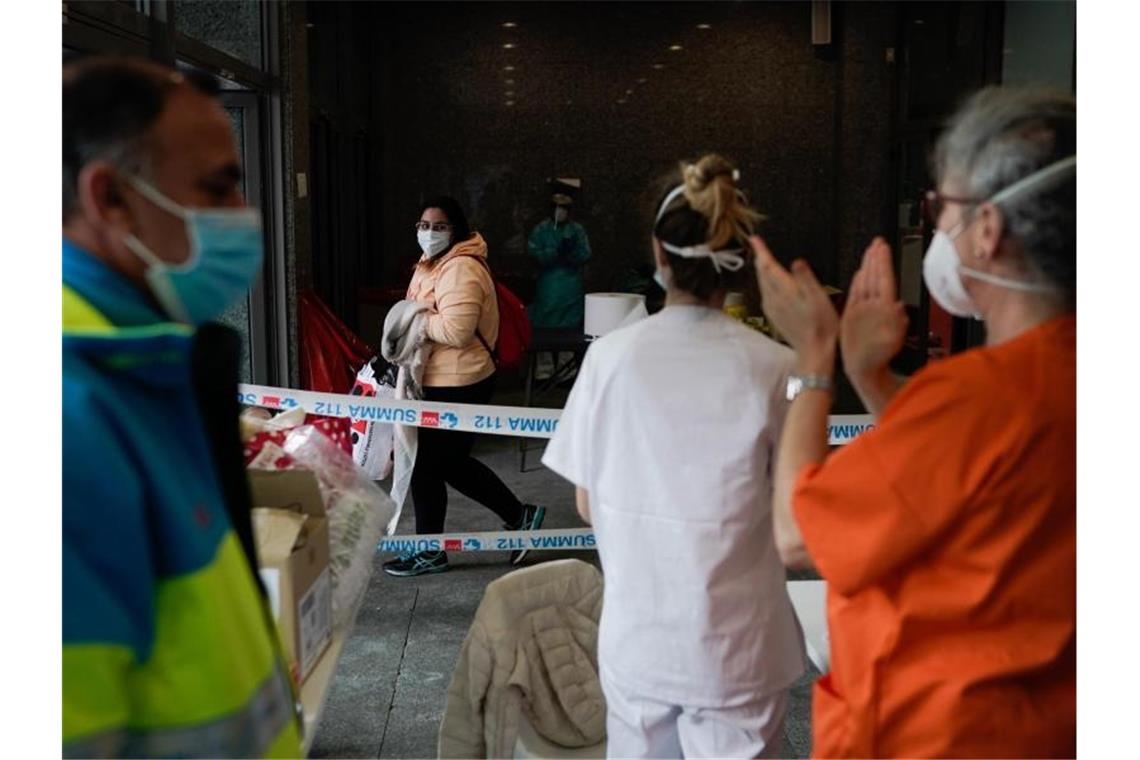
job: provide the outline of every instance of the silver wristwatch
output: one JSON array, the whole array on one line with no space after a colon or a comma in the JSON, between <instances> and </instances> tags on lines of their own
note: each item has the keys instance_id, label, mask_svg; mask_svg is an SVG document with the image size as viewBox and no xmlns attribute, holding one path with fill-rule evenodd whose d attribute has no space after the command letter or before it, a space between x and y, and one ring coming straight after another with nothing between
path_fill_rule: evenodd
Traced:
<instances>
[{"instance_id":1,"label":"silver wristwatch","mask_svg":"<svg viewBox=\"0 0 1140 760\"><path fill-rule=\"evenodd\" d=\"M829 392L833 390L832 378L827 375L808 374L804 375L793 374L788 376L786 391L786 398L789 402L794 400L803 390L823 390Z\"/></svg>"}]
</instances>

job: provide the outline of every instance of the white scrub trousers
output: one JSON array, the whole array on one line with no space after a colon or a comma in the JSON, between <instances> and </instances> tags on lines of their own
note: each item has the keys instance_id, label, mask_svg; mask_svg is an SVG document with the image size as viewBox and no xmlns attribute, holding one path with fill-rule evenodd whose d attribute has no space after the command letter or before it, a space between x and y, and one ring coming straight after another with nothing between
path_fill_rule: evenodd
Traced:
<instances>
[{"instance_id":1,"label":"white scrub trousers","mask_svg":"<svg viewBox=\"0 0 1140 760\"><path fill-rule=\"evenodd\" d=\"M629 694L610 680L603 670L600 681L607 701L607 758L779 758L783 749L783 731L787 702L787 689L740 706L719 708L697 708L663 702L645 696Z\"/></svg>"}]
</instances>

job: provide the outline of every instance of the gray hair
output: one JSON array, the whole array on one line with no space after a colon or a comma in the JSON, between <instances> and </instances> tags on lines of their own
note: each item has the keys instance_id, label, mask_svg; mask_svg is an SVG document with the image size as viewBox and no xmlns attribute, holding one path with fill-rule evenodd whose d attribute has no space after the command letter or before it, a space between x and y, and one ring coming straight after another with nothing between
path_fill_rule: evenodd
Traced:
<instances>
[{"instance_id":1,"label":"gray hair","mask_svg":"<svg viewBox=\"0 0 1140 760\"><path fill-rule=\"evenodd\" d=\"M1033 88L989 87L973 95L955 114L937 144L934 155L934 172L940 183L951 177L963 184L961 192L971 198L986 199L1023 178L1076 153L1076 101L1070 94L1052 90ZM1008 236L1015 240L1031 265L1075 302L1076 282L1076 171L1065 179L999 202Z\"/></svg>"}]
</instances>

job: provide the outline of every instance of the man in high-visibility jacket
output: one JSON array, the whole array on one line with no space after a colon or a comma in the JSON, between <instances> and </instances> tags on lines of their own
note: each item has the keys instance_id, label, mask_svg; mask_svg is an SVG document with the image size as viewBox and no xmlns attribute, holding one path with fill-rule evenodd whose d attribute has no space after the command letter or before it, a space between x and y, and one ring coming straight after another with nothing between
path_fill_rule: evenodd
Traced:
<instances>
[{"instance_id":1,"label":"man in high-visibility jacket","mask_svg":"<svg viewBox=\"0 0 1140 760\"><path fill-rule=\"evenodd\" d=\"M209 82L150 63L123 59L90 59L65 67L63 83L63 755L93 757L294 757L300 754L296 699L266 602L258 581L237 423L237 334L208 322L244 294L261 266L261 217L245 205L240 189L241 171L231 125Z\"/></svg>"}]
</instances>

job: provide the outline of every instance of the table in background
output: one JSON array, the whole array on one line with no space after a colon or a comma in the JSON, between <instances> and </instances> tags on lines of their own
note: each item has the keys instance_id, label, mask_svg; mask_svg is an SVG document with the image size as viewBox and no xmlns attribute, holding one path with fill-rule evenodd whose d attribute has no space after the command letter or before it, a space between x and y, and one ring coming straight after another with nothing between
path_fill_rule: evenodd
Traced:
<instances>
[{"instance_id":1,"label":"table in background","mask_svg":"<svg viewBox=\"0 0 1140 760\"><path fill-rule=\"evenodd\" d=\"M573 378L581 363L589 344L587 337L578 329L548 329L536 328L533 332L531 343L527 350L524 406L528 407L532 406L536 380L535 376L538 354L543 353L554 353L554 370L550 378L537 381L537 391L541 393L556 387L559 383ZM526 472L527 451L533 450L528 444L528 438L519 438L519 472ZM558 360L560 353L571 353L572 357L561 365Z\"/></svg>"}]
</instances>

